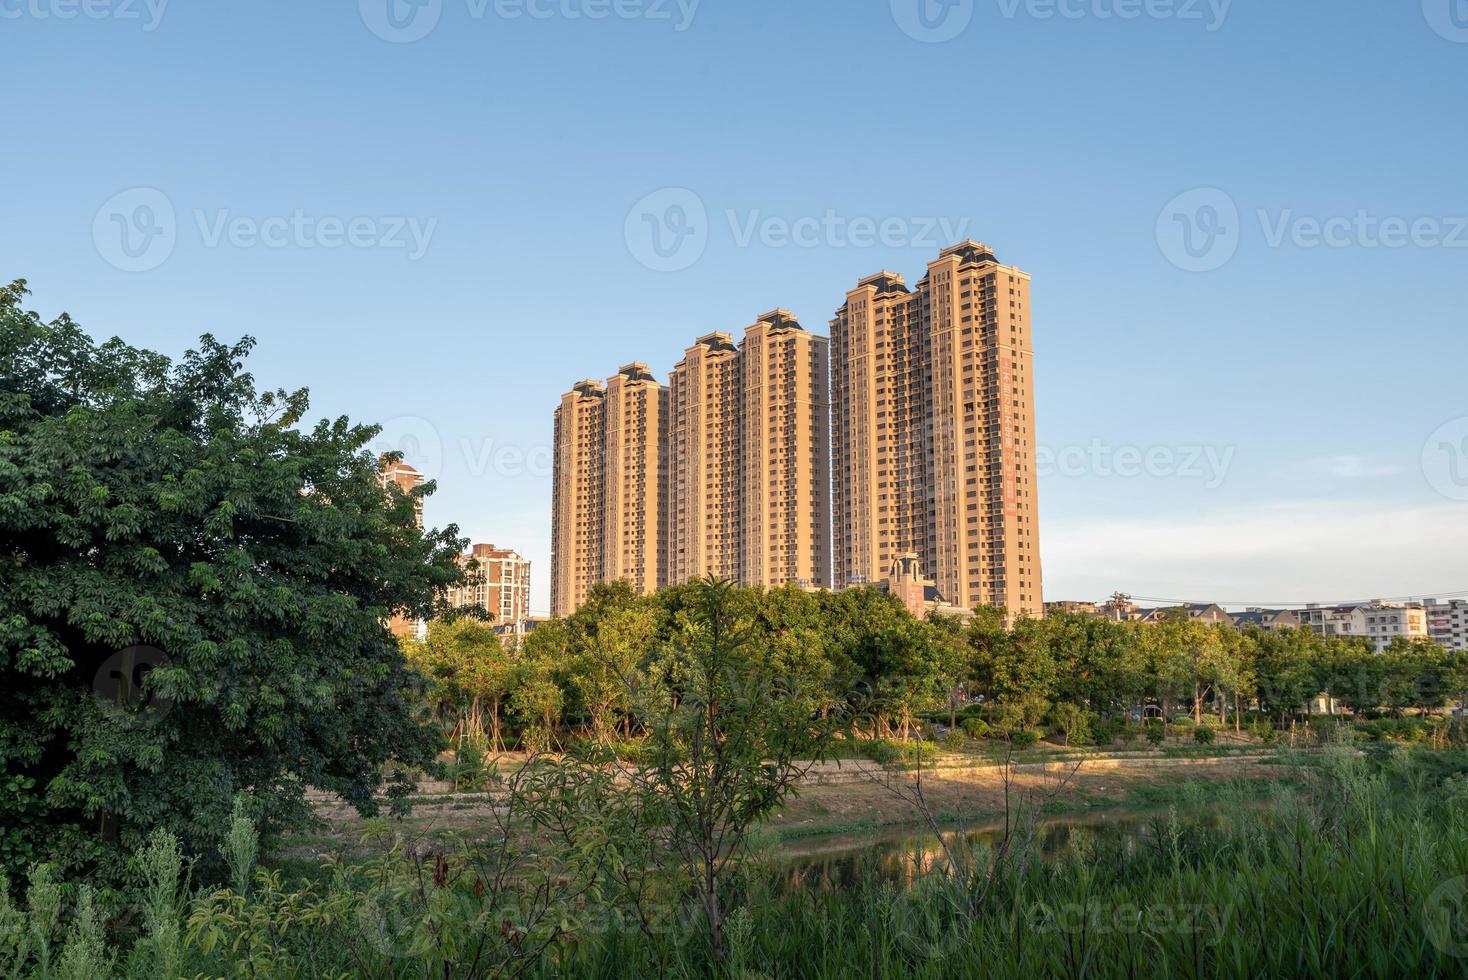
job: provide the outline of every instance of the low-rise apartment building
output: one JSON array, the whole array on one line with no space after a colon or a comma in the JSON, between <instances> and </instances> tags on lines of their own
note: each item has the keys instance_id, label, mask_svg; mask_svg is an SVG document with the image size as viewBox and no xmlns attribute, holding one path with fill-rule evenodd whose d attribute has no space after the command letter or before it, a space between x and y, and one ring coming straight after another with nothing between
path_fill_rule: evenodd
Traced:
<instances>
[{"instance_id":1,"label":"low-rise apartment building","mask_svg":"<svg viewBox=\"0 0 1468 980\"><path fill-rule=\"evenodd\" d=\"M1426 605L1429 637L1450 651L1461 652L1468 652L1468 599L1456 599L1440 602L1434 599L1428 599Z\"/></svg>"}]
</instances>

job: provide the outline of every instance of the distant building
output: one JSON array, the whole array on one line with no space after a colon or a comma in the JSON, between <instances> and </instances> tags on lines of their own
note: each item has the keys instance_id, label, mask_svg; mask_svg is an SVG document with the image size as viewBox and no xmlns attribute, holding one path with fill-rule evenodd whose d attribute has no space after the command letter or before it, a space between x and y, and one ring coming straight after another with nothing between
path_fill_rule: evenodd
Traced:
<instances>
[{"instance_id":1,"label":"distant building","mask_svg":"<svg viewBox=\"0 0 1468 980\"><path fill-rule=\"evenodd\" d=\"M973 616L973 610L956 606L946 601L934 582L923 575L919 557L914 552L896 556L893 560L886 578L876 583L874 587L897 597L912 615L918 618L924 618L931 612L941 615L967 618Z\"/></svg>"},{"instance_id":2,"label":"distant building","mask_svg":"<svg viewBox=\"0 0 1468 980\"><path fill-rule=\"evenodd\" d=\"M788 310L779 309L760 315L737 346L729 333L711 333L699 338L673 370L668 387L658 384L645 363L629 364L605 384L584 380L563 396L556 414L551 603L553 615L567 617L585 602L593 584L625 580L641 594L711 575L747 586L821 588L830 586L830 494L829 341L808 333Z\"/></svg>"},{"instance_id":3,"label":"distant building","mask_svg":"<svg viewBox=\"0 0 1468 980\"><path fill-rule=\"evenodd\" d=\"M1428 639L1427 611L1421 604L1398 605L1383 603L1375 603L1361 608L1361 613L1364 618L1366 634L1374 643L1378 651L1385 651L1397 638L1412 639Z\"/></svg>"},{"instance_id":4,"label":"distant building","mask_svg":"<svg viewBox=\"0 0 1468 980\"><path fill-rule=\"evenodd\" d=\"M1301 625L1323 636L1345 638L1362 638L1370 640L1379 652L1388 649L1397 638L1412 639L1428 638L1427 611L1421 604L1400 605L1377 601L1369 604L1352 604L1330 607L1311 605L1296 612Z\"/></svg>"},{"instance_id":5,"label":"distant building","mask_svg":"<svg viewBox=\"0 0 1468 980\"><path fill-rule=\"evenodd\" d=\"M424 482L424 475L413 466L405 462L391 462L384 456L380 461L379 482L385 490L389 485L395 485L405 494L409 494ZM414 499L415 517L417 525L420 529L424 526L422 497Z\"/></svg>"},{"instance_id":6,"label":"distant building","mask_svg":"<svg viewBox=\"0 0 1468 980\"><path fill-rule=\"evenodd\" d=\"M1275 630L1291 628L1297 628L1301 625L1299 617L1293 610L1279 609L1250 608L1244 612L1231 614L1236 627L1241 628L1252 626L1265 630Z\"/></svg>"},{"instance_id":7,"label":"distant building","mask_svg":"<svg viewBox=\"0 0 1468 980\"><path fill-rule=\"evenodd\" d=\"M1468 652L1468 599L1455 599L1442 602L1430 599L1426 604L1429 637L1450 651Z\"/></svg>"},{"instance_id":8,"label":"distant building","mask_svg":"<svg viewBox=\"0 0 1468 980\"><path fill-rule=\"evenodd\" d=\"M1047 615L1069 614L1074 615L1082 615L1100 618L1105 614L1103 608L1094 602L1074 601L1046 601L1044 608Z\"/></svg>"},{"instance_id":9,"label":"distant building","mask_svg":"<svg viewBox=\"0 0 1468 980\"><path fill-rule=\"evenodd\" d=\"M993 606L1007 610L1009 619L1043 616L1036 468L1035 393L1029 273L999 263L989 247L971 240L943 250L912 288L899 273L881 272L859 280L831 321L832 491L835 589L874 582L902 555L916 554L948 601L962 607Z\"/></svg>"},{"instance_id":10,"label":"distant building","mask_svg":"<svg viewBox=\"0 0 1468 980\"><path fill-rule=\"evenodd\" d=\"M1137 618L1142 622L1148 624L1165 622L1174 617L1181 618L1185 614L1187 621L1212 625L1233 625L1233 619L1220 605L1209 603L1188 603L1180 606L1145 610L1137 610L1143 614Z\"/></svg>"},{"instance_id":11,"label":"distant building","mask_svg":"<svg viewBox=\"0 0 1468 980\"><path fill-rule=\"evenodd\" d=\"M476 544L460 560L467 567L472 561L478 564L478 570L470 573L471 583L450 589L448 600L453 608L477 607L489 612L495 628L522 626L529 617L530 561L511 549L500 549L491 544Z\"/></svg>"},{"instance_id":12,"label":"distant building","mask_svg":"<svg viewBox=\"0 0 1468 980\"><path fill-rule=\"evenodd\" d=\"M385 455L380 458L379 482L385 493L390 486L395 486L405 494L409 494L424 482L423 474L405 461L391 462ZM426 622L420 619L411 619L395 614L389 621L389 629L395 637L412 636L421 640L426 636ZM420 530L424 527L422 498L418 497L414 499L415 524Z\"/></svg>"}]
</instances>

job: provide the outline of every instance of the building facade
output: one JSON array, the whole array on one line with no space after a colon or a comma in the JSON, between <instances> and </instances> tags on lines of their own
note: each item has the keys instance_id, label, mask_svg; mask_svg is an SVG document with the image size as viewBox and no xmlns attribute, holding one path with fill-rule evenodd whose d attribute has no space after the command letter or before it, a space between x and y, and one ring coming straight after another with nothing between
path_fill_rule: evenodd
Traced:
<instances>
[{"instance_id":1,"label":"building facade","mask_svg":"<svg viewBox=\"0 0 1468 980\"><path fill-rule=\"evenodd\" d=\"M749 586L830 587L829 341L806 332L790 312L777 309L758 318L737 345L729 333L707 333L686 350L664 387L641 362L625 366L604 385L583 381L564 396L556 414L553 538L552 613L564 617L582 605L595 582L626 581L642 593L712 575Z\"/></svg>"},{"instance_id":2,"label":"building facade","mask_svg":"<svg viewBox=\"0 0 1468 980\"><path fill-rule=\"evenodd\" d=\"M1451 651L1468 652L1468 599L1454 599L1445 601L1429 600L1426 604L1429 638Z\"/></svg>"},{"instance_id":3,"label":"building facade","mask_svg":"<svg viewBox=\"0 0 1468 980\"><path fill-rule=\"evenodd\" d=\"M806 332L788 310L767 312L746 330L741 350L743 382L741 583L752 586L777 587L792 583L806 588L830 588L830 488L829 341Z\"/></svg>"},{"instance_id":4,"label":"building facade","mask_svg":"<svg viewBox=\"0 0 1468 980\"><path fill-rule=\"evenodd\" d=\"M670 374L668 525L666 566L670 583L677 584L708 576L743 582L744 405L743 360L730 333L714 332L698 338Z\"/></svg>"},{"instance_id":5,"label":"building facade","mask_svg":"<svg viewBox=\"0 0 1468 980\"><path fill-rule=\"evenodd\" d=\"M835 468L832 481L834 582L836 588L878 581L897 555L916 554L942 594L956 606L993 605L1007 610L1010 618L1043 616L1042 574L1040 565L1034 409L1034 356L1030 316L1030 275L1000 263L986 246L969 241L944 250L912 290L901 275L885 271L861 280L831 321L831 407Z\"/></svg>"},{"instance_id":6,"label":"building facade","mask_svg":"<svg viewBox=\"0 0 1468 980\"><path fill-rule=\"evenodd\" d=\"M625 581L641 594L652 593L668 584L663 563L667 518L664 504L667 473L666 435L668 426L669 390L655 379L646 363L636 362L624 366L607 382L603 436L604 488L603 540L601 548L601 581Z\"/></svg>"},{"instance_id":7,"label":"building facade","mask_svg":"<svg viewBox=\"0 0 1468 980\"><path fill-rule=\"evenodd\" d=\"M424 483L424 475L414 467L403 461L394 462L384 455L379 461L378 481L386 493L390 487L395 487L405 495L409 495ZM391 632L395 637L414 637L421 640L426 634L426 621L406 617L395 613L387 623ZM424 527L423 498L418 496L413 499L415 524L420 530Z\"/></svg>"},{"instance_id":8,"label":"building facade","mask_svg":"<svg viewBox=\"0 0 1468 980\"><path fill-rule=\"evenodd\" d=\"M551 608L554 616L563 617L573 613L585 600L594 584L603 580L605 439L606 389L601 382L584 379L563 395L555 413L553 467Z\"/></svg>"},{"instance_id":9,"label":"building facade","mask_svg":"<svg viewBox=\"0 0 1468 980\"><path fill-rule=\"evenodd\" d=\"M1367 604L1350 604L1332 607L1312 605L1296 612L1300 626L1324 636L1346 638L1363 638L1371 641L1378 653L1387 650L1396 639L1428 639L1428 612L1422 604L1411 603L1404 605L1377 601Z\"/></svg>"},{"instance_id":10,"label":"building facade","mask_svg":"<svg viewBox=\"0 0 1468 980\"><path fill-rule=\"evenodd\" d=\"M667 583L663 560L667 527L665 500L667 465L668 389L657 382L645 363L626 364L608 382L582 381L564 394L555 415L552 541L552 614L567 617L585 602L594 584L624 580L640 593L651 593Z\"/></svg>"},{"instance_id":11,"label":"building facade","mask_svg":"<svg viewBox=\"0 0 1468 980\"><path fill-rule=\"evenodd\" d=\"M471 581L466 585L452 588L447 599L453 608L475 607L485 610L492 616L492 624L497 627L510 627L516 632L522 631L530 615L530 561L513 550L497 548L492 544L476 544L460 561L467 567L472 562L478 567L470 571Z\"/></svg>"}]
</instances>

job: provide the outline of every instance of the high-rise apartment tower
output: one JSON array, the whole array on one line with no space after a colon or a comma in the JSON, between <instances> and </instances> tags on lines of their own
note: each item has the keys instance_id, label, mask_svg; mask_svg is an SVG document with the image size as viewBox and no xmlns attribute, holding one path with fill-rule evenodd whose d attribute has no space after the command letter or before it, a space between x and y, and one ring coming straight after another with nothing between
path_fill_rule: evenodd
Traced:
<instances>
[{"instance_id":1,"label":"high-rise apartment tower","mask_svg":"<svg viewBox=\"0 0 1468 980\"><path fill-rule=\"evenodd\" d=\"M913 289L901 275L885 271L861 280L831 321L831 402L834 459L833 494L835 587L876 582L898 555L914 554L947 602L966 607L993 605L1007 610L1010 618L1043 616L1036 475L1033 352L1030 315L1030 276L1017 268L1001 265L987 246L969 241L944 250Z\"/></svg>"}]
</instances>

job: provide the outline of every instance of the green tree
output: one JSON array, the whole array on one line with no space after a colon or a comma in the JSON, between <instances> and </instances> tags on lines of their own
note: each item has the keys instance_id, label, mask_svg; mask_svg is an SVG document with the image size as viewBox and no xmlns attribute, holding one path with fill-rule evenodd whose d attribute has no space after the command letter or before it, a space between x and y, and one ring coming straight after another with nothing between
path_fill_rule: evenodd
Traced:
<instances>
[{"instance_id":1,"label":"green tree","mask_svg":"<svg viewBox=\"0 0 1468 980\"><path fill-rule=\"evenodd\" d=\"M50 324L19 306L25 287L19 282L0 294L0 543L0 785L17 776L35 782L19 813L0 812L0 826L30 828L21 849L68 864L112 871L157 826L169 827L191 842L227 826L234 793L245 789L261 802L269 825L305 817L307 788L334 791L366 813L376 812L385 763L432 764L440 737L415 706L420 683L385 626L390 615L428 616L441 589L460 580L456 528L424 533L416 527L414 498L378 484L379 461L367 448L378 430L339 418L304 428L307 392L260 392L242 365L253 341L226 346L207 336L178 362L115 340L96 345L65 314ZM398 776L391 797L402 800L410 786Z\"/></svg>"},{"instance_id":2,"label":"green tree","mask_svg":"<svg viewBox=\"0 0 1468 980\"><path fill-rule=\"evenodd\" d=\"M501 705L510 688L513 666L499 637L489 625L474 618L452 617L435 620L429 624L426 638L421 642L412 639L403 643L409 663L433 681L432 696L451 734L473 740L487 737L492 749L499 750Z\"/></svg>"},{"instance_id":3,"label":"green tree","mask_svg":"<svg viewBox=\"0 0 1468 980\"><path fill-rule=\"evenodd\" d=\"M762 663L766 658L754 649L750 617L741 614L738 591L726 582L708 580L698 583L670 656L638 706L649 734L649 764L624 771L659 845L652 853L672 871L676 894L696 895L713 952L722 955L724 922L728 912L729 878L747 849L750 831L791 793L797 780L828 752L839 720L813 716L797 686L771 674Z\"/></svg>"}]
</instances>

